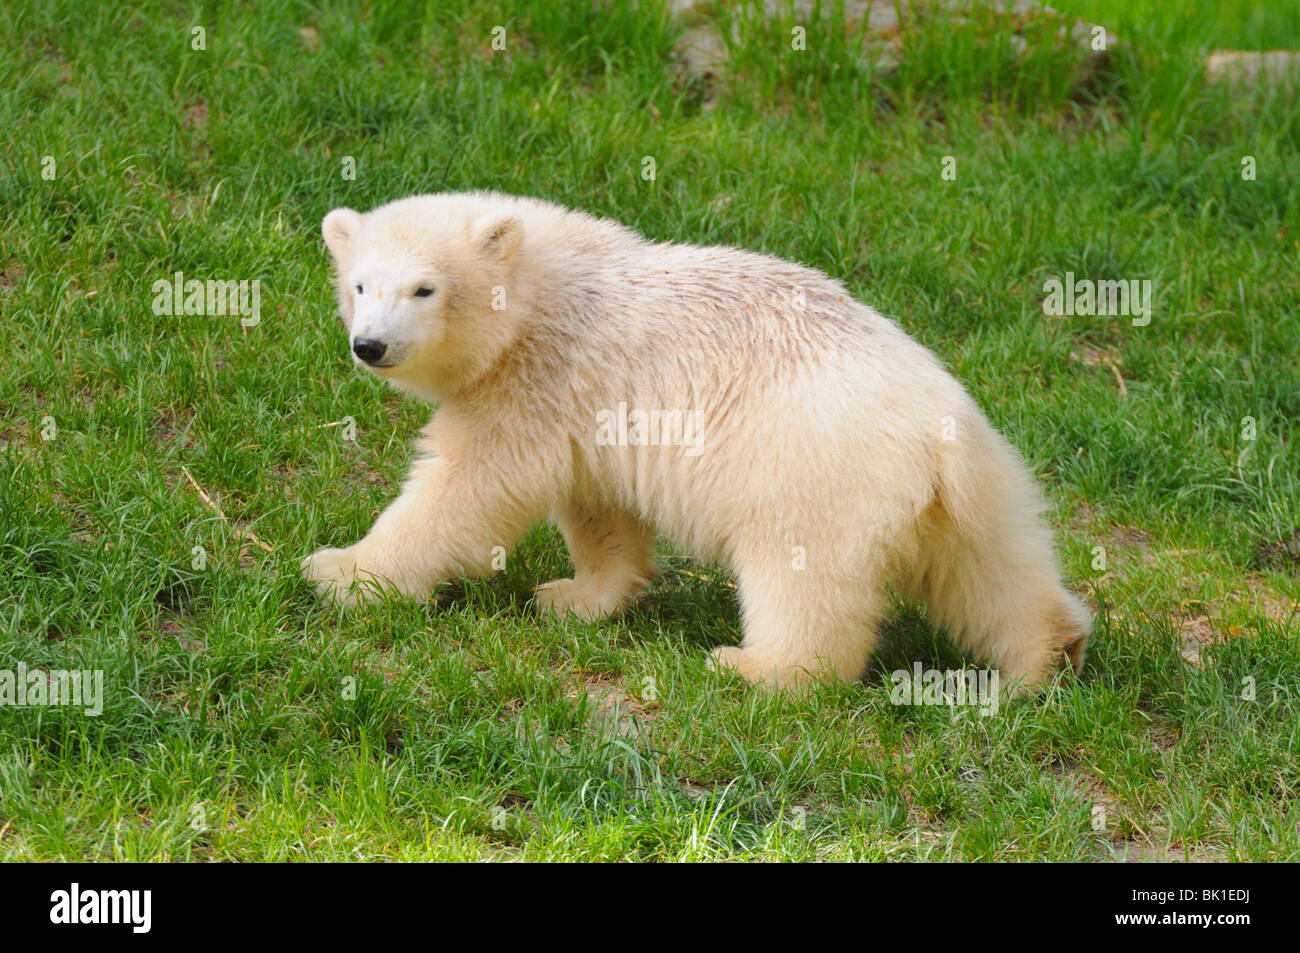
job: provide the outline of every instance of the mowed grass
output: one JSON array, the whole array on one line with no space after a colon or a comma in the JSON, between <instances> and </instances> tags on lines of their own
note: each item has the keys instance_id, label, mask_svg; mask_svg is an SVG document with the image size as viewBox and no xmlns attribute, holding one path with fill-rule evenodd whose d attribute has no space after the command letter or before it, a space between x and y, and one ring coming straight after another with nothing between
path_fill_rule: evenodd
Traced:
<instances>
[{"instance_id":1,"label":"mowed grass","mask_svg":"<svg viewBox=\"0 0 1300 953\"><path fill-rule=\"evenodd\" d=\"M720 81L686 78L672 64L675 27L649 4L344 3L328 8L278 0L249 7L48 3L0 7L0 668L102 670L105 710L0 706L0 859L626 859L1300 859L1300 621L1300 448L1300 138L1296 100L1274 89L1235 98L1203 83L1194 48L1247 41L1183 32L1120 47L1106 70L1076 85L1084 54L1042 33L1017 58L1005 36L934 24L911 35L901 70L860 69L855 36L830 9L808 24L808 51L790 50L791 18L734 17L733 69ZM768 696L704 668L708 648L740 638L734 589L725 573L665 547L662 576L636 608L603 625L539 618L530 588L571 571L558 533L538 526L493 579L449 584L429 606L392 600L349 614L318 604L296 574L305 553L357 540L396 491L427 408L352 369L317 226L332 206L368 207L410 193L471 187L535 195L614 217L657 239L740 245L821 267L937 351L1043 479L1068 580L1099 609L1084 673L987 717L949 707L891 705L891 671L964 664L917 610L899 606L864 682ZM1111 315L1045 316L1044 281L1078 277L1152 280L1157 300L1149 326ZM261 280L261 321L154 314L152 283L178 272L195 279ZM1266 35L1297 37L1290 4L1255 4ZM506 26L507 53L490 49L496 25ZM191 50L193 26L206 28L206 51Z\"/></svg>"}]
</instances>

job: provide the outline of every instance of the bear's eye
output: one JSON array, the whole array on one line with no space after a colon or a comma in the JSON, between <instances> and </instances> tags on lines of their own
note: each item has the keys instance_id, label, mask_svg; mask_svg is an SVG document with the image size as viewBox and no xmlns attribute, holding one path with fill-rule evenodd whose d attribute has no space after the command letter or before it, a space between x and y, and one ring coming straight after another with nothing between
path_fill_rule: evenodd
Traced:
<instances>
[{"instance_id":1,"label":"bear's eye","mask_svg":"<svg viewBox=\"0 0 1300 953\"><path fill-rule=\"evenodd\" d=\"M431 296L433 293L433 288L422 287L415 291L414 295L421 298Z\"/></svg>"},{"instance_id":2,"label":"bear's eye","mask_svg":"<svg viewBox=\"0 0 1300 953\"><path fill-rule=\"evenodd\" d=\"M363 287L360 283L355 286L358 294L363 294Z\"/></svg>"}]
</instances>

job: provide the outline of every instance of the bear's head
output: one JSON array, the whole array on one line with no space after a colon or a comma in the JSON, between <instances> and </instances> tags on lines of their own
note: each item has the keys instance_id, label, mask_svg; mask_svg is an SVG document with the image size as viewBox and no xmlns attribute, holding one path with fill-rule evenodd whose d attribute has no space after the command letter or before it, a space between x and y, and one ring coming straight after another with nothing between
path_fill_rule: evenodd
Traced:
<instances>
[{"instance_id":1,"label":"bear's head","mask_svg":"<svg viewBox=\"0 0 1300 953\"><path fill-rule=\"evenodd\" d=\"M333 209L322 221L322 233L334 261L341 314L349 332L349 347L355 363L391 383L427 399L440 400L471 384L496 363L519 334L520 309L511 298L525 228L516 211L476 200L474 196L454 195L409 197L362 214L348 208Z\"/></svg>"}]
</instances>

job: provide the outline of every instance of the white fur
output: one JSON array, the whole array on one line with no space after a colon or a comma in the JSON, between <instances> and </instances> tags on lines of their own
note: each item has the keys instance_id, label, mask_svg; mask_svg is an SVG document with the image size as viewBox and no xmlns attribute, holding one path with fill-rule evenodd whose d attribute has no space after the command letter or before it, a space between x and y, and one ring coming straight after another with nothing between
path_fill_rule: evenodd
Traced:
<instances>
[{"instance_id":1,"label":"white fur","mask_svg":"<svg viewBox=\"0 0 1300 953\"><path fill-rule=\"evenodd\" d=\"M363 540L348 548L320 550L303 563L322 595L349 603L387 588L421 599L449 577L489 573L495 546L510 550L530 525L549 515L564 535L577 573L538 588L541 605L597 619L626 607L652 576L654 533L660 532L736 574L743 618L744 645L716 650L715 659L757 682L792 684L820 674L854 680L864 672L890 584L925 605L961 647L1025 685L1040 682L1065 660L1079 667L1090 626L1089 613L1060 580L1039 493L1017 452L992 427L958 381L922 346L820 271L731 248L651 243L623 226L539 201L487 193L411 196L363 215L343 208L327 215L322 230L335 261L341 310L352 336L383 339L396 365L371 369L389 382L442 405L424 431L407 483ZM696 446L599 445L598 420L623 404L634 410L688 411L697 425Z\"/></svg>"}]
</instances>

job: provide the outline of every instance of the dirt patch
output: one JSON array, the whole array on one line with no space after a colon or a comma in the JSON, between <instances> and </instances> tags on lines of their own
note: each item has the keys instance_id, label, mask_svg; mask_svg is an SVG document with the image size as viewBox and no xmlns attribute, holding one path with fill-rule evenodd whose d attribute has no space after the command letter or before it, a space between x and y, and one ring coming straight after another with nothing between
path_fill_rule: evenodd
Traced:
<instances>
[{"instance_id":1,"label":"dirt patch","mask_svg":"<svg viewBox=\"0 0 1300 953\"><path fill-rule=\"evenodd\" d=\"M1263 578L1257 575L1252 575L1245 578L1246 589L1238 589L1229 594L1230 599L1257 612L1275 622L1282 624L1294 621L1300 612L1300 602L1293 598L1272 588Z\"/></svg>"},{"instance_id":2,"label":"dirt patch","mask_svg":"<svg viewBox=\"0 0 1300 953\"><path fill-rule=\"evenodd\" d=\"M617 684L590 676L582 675L580 688L570 692L570 697L577 699L585 694L592 702L592 721L601 728L607 728L620 737L635 737L640 733L641 725L652 708L658 707L656 702L641 700L627 693Z\"/></svg>"},{"instance_id":3,"label":"dirt patch","mask_svg":"<svg viewBox=\"0 0 1300 953\"><path fill-rule=\"evenodd\" d=\"M1120 550L1136 550L1146 555L1150 554L1153 538L1150 533L1139 528L1113 524L1110 529L1108 540L1110 547Z\"/></svg>"},{"instance_id":4,"label":"dirt patch","mask_svg":"<svg viewBox=\"0 0 1300 953\"><path fill-rule=\"evenodd\" d=\"M1265 569L1296 574L1300 574L1300 528L1296 528L1276 540L1261 540L1257 546L1254 563L1257 569Z\"/></svg>"},{"instance_id":5,"label":"dirt patch","mask_svg":"<svg viewBox=\"0 0 1300 953\"><path fill-rule=\"evenodd\" d=\"M1123 358L1116 350L1100 348L1090 345L1084 345L1079 348L1070 352L1070 359L1088 366L1103 368L1111 374L1116 383L1117 388L1121 396L1127 396L1128 391L1126 380L1122 373L1120 368L1123 363Z\"/></svg>"},{"instance_id":6,"label":"dirt patch","mask_svg":"<svg viewBox=\"0 0 1300 953\"><path fill-rule=\"evenodd\" d=\"M1199 667L1203 665L1201 653L1203 647L1215 642L1215 630L1210 626L1209 616L1200 615L1182 621L1180 625L1180 653L1185 662Z\"/></svg>"},{"instance_id":7,"label":"dirt patch","mask_svg":"<svg viewBox=\"0 0 1300 953\"><path fill-rule=\"evenodd\" d=\"M181 117L182 127L188 129L203 130L208 124L208 106L206 102L200 100L188 104L184 109Z\"/></svg>"},{"instance_id":8,"label":"dirt patch","mask_svg":"<svg viewBox=\"0 0 1300 953\"><path fill-rule=\"evenodd\" d=\"M1112 846L1112 861L1120 863L1211 863L1218 862L1219 858L1204 851L1194 849L1190 851L1176 847L1161 847L1130 840L1124 840Z\"/></svg>"},{"instance_id":9,"label":"dirt patch","mask_svg":"<svg viewBox=\"0 0 1300 953\"><path fill-rule=\"evenodd\" d=\"M26 276L26 269L22 264L15 261L10 261L0 271L0 289L10 290L23 282Z\"/></svg>"},{"instance_id":10,"label":"dirt patch","mask_svg":"<svg viewBox=\"0 0 1300 953\"><path fill-rule=\"evenodd\" d=\"M1067 523L1072 534L1093 539L1110 553L1138 552L1148 564L1155 562L1152 548L1154 537L1146 530L1109 521L1086 502L1080 502Z\"/></svg>"},{"instance_id":11,"label":"dirt patch","mask_svg":"<svg viewBox=\"0 0 1300 953\"><path fill-rule=\"evenodd\" d=\"M178 614L167 614L160 619L159 628L162 635L175 640L182 650L194 654L201 654L207 651L206 642L195 637L192 630L193 619L187 616Z\"/></svg>"}]
</instances>

